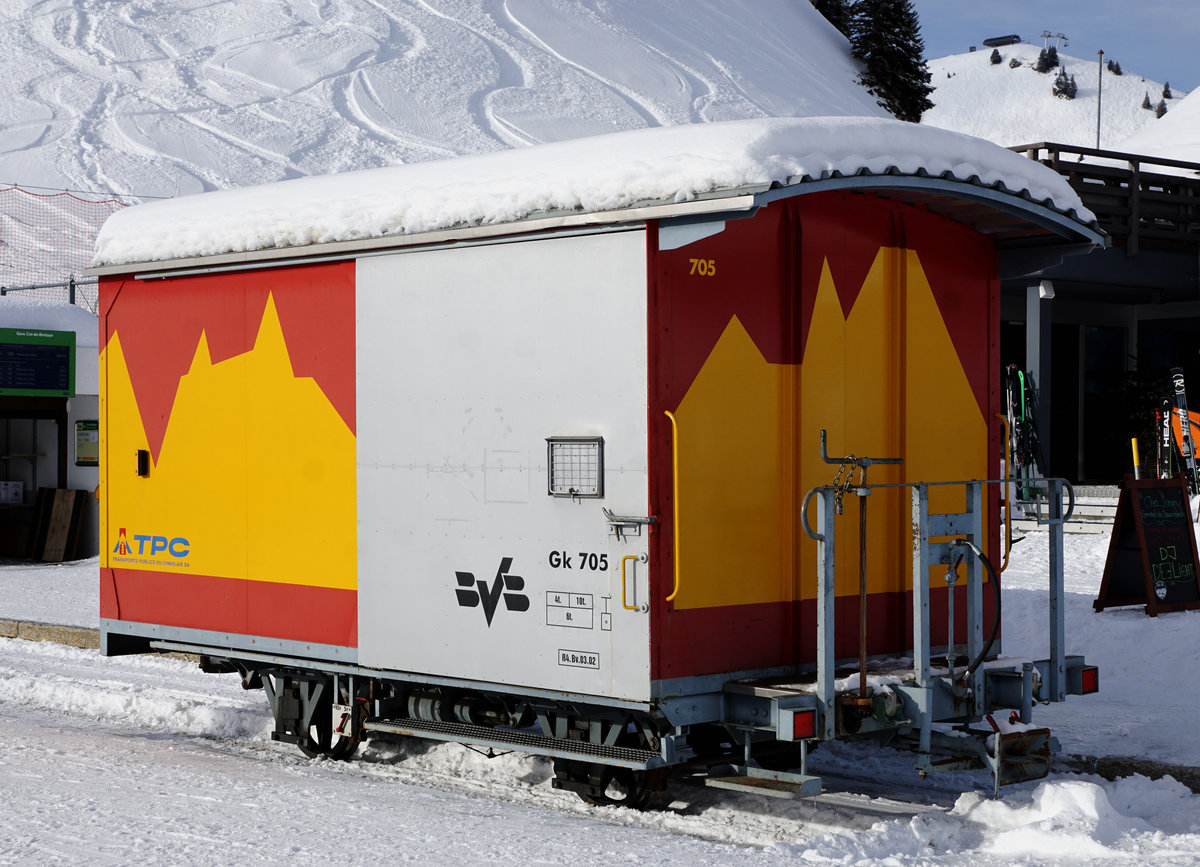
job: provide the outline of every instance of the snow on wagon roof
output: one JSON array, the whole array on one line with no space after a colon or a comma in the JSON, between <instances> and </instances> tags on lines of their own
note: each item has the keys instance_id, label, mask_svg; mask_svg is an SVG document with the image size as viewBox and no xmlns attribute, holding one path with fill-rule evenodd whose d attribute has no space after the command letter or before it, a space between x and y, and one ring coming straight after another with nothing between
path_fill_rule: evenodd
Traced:
<instances>
[{"instance_id":1,"label":"snow on wagon roof","mask_svg":"<svg viewBox=\"0 0 1200 867\"><path fill-rule=\"evenodd\" d=\"M843 175L909 175L967 181L1040 203L1084 225L1095 219L1061 175L1027 158L978 138L889 119L842 117L798 119L771 118L645 129L430 162L296 179L265 185L199 194L122 209L108 220L98 237L94 266L107 271L117 266L426 233L459 227L505 224L544 214L613 212L653 203L676 203Z\"/></svg>"}]
</instances>

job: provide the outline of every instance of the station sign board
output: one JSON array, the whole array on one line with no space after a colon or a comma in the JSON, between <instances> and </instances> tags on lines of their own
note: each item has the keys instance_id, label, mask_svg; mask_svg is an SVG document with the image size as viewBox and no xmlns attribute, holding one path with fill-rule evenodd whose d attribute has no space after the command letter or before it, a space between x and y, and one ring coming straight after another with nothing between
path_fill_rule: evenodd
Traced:
<instances>
[{"instance_id":1,"label":"station sign board","mask_svg":"<svg viewBox=\"0 0 1200 867\"><path fill-rule=\"evenodd\" d=\"M76 336L74 331L58 331L35 328L0 328L0 396L69 397L74 395Z\"/></svg>"}]
</instances>

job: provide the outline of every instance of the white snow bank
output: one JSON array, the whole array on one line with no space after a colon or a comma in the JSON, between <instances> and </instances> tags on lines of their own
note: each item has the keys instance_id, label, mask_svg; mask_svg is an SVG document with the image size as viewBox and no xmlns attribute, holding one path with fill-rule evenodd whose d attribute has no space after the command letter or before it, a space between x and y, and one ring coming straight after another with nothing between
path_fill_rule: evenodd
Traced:
<instances>
[{"instance_id":1,"label":"white snow bank","mask_svg":"<svg viewBox=\"0 0 1200 867\"><path fill-rule=\"evenodd\" d=\"M1153 781L1136 776L1111 782L1097 782L1096 778L1055 780L1041 783L1032 792L1007 790L1003 801L977 792L963 794L948 813L927 812L906 821L882 822L863 834L834 833L805 842L801 855L804 862L891 866L900 863L1019 864L1106 863L1159 863L1193 863L1200 836L1194 812L1197 797L1174 780Z\"/></svg>"},{"instance_id":2,"label":"white snow bank","mask_svg":"<svg viewBox=\"0 0 1200 867\"><path fill-rule=\"evenodd\" d=\"M20 656L26 648L8 648L19 639L0 639L0 705L30 706L68 715L113 722L134 720L145 727L211 737L266 737L271 726L268 708L258 695L242 693L229 678L222 684L203 683L200 690L187 684L200 682L193 672L182 678L177 661L151 656L133 658L125 669L135 671L138 676L92 678L81 675L81 667L95 657L95 652L46 642L35 649L46 666L35 674L27 670ZM234 701L214 701L209 686L223 686Z\"/></svg>"},{"instance_id":3,"label":"white snow bank","mask_svg":"<svg viewBox=\"0 0 1200 867\"><path fill-rule=\"evenodd\" d=\"M547 212L601 212L648 202L682 202L704 193L830 173L882 172L892 167L907 175L918 171L1001 184L1089 220L1094 219L1062 176L1030 160L982 140L941 130L879 118L826 117L803 119L774 118L644 129L434 162L299 179L262 186L215 192L128 208L110 217L97 240L96 265L115 265L426 232L455 226L504 223Z\"/></svg>"},{"instance_id":4,"label":"white snow bank","mask_svg":"<svg viewBox=\"0 0 1200 867\"><path fill-rule=\"evenodd\" d=\"M62 303L53 303L32 298L25 299L17 292L0 297L0 328L26 328L76 332L76 347L99 347L99 329L96 315L80 307Z\"/></svg>"}]
</instances>

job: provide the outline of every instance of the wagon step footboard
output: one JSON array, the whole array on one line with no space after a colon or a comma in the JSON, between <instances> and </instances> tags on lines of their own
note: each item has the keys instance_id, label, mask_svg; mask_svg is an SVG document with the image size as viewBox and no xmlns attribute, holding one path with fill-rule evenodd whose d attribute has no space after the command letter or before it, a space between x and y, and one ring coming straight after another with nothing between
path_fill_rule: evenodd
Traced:
<instances>
[{"instance_id":1,"label":"wagon step footboard","mask_svg":"<svg viewBox=\"0 0 1200 867\"><path fill-rule=\"evenodd\" d=\"M531 731L454 722L401 719L368 719L363 725L364 730L411 736L503 750L518 750L560 759L580 760L636 770L646 770L666 765L660 754L650 750L621 746L614 746L550 737Z\"/></svg>"},{"instance_id":2,"label":"wagon step footboard","mask_svg":"<svg viewBox=\"0 0 1200 867\"><path fill-rule=\"evenodd\" d=\"M737 768L745 772L730 775L709 777L704 780L707 786L785 799L796 799L818 795L822 790L820 777L810 775L761 769L750 766Z\"/></svg>"}]
</instances>

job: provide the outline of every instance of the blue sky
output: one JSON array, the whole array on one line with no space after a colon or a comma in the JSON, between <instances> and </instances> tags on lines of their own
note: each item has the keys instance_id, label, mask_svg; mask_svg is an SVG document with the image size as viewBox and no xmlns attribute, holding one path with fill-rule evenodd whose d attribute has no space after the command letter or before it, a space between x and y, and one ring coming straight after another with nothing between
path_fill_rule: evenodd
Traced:
<instances>
[{"instance_id":1,"label":"blue sky","mask_svg":"<svg viewBox=\"0 0 1200 867\"><path fill-rule=\"evenodd\" d=\"M1042 31L1066 34L1069 43L1063 52L1081 59L1096 59L1098 49L1104 49L1106 59L1116 59L1126 73L1136 73L1187 91L1200 87L1200 4L1193 0L1006 0L913 0L921 25L927 59L966 52L972 44L980 48L985 38L1016 33L1026 42L1042 44Z\"/></svg>"}]
</instances>

